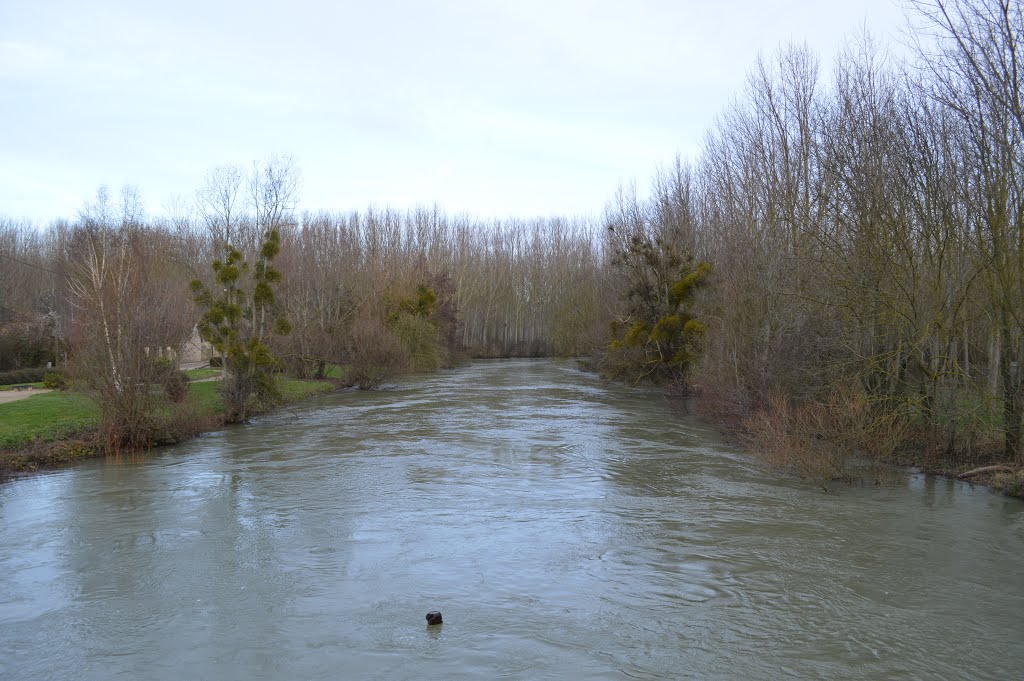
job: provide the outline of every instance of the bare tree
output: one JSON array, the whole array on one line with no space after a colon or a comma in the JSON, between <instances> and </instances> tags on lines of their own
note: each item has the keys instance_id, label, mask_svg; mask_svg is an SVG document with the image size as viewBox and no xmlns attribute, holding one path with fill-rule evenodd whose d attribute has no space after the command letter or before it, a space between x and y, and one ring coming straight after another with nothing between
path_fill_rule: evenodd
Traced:
<instances>
[{"instance_id":1,"label":"bare tree","mask_svg":"<svg viewBox=\"0 0 1024 681\"><path fill-rule=\"evenodd\" d=\"M1024 72L1020 71L1024 56L1024 7L1012 0L937 0L912 3L934 42L917 44L923 65L930 75L930 97L960 118L970 182L965 185L964 201L973 207L971 229L975 248L983 266L983 277L993 312L994 334L998 340L998 372L1002 390L1006 456L1024 465L1024 440L1021 433L1024 414L1021 363L1024 358L1024 130Z\"/></svg>"},{"instance_id":2,"label":"bare tree","mask_svg":"<svg viewBox=\"0 0 1024 681\"><path fill-rule=\"evenodd\" d=\"M173 300L182 297L160 277L160 255L145 224L140 198L133 188L125 187L118 205L113 204L106 189L101 187L94 202L88 204L65 238L63 258L68 296L75 316L71 319L70 348L74 373L97 399L102 410L104 434L110 447L147 445L157 429L156 407L164 400L159 387L174 367L170 361L187 337L187 327L174 312ZM168 362L155 361L167 351Z\"/></svg>"}]
</instances>

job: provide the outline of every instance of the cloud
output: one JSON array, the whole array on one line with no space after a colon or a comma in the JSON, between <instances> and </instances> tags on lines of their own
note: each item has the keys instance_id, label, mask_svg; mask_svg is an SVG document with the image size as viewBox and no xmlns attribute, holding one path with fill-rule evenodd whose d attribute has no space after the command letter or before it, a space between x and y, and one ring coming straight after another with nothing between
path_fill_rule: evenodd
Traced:
<instances>
[{"instance_id":1,"label":"cloud","mask_svg":"<svg viewBox=\"0 0 1024 681\"><path fill-rule=\"evenodd\" d=\"M64 56L60 51L50 46L30 42L12 41L0 41L0 78L9 79L24 79L39 78L50 72L58 71L64 64Z\"/></svg>"},{"instance_id":2,"label":"cloud","mask_svg":"<svg viewBox=\"0 0 1024 681\"><path fill-rule=\"evenodd\" d=\"M374 203L441 203L452 209L486 213L597 212L618 181L646 178L657 164L697 148L715 115L743 90L743 78L758 51L809 37L813 49L829 50L873 12L883 32L893 25L890 0L823 3L812 0L701 3L658 0L567 2L556 0L382 0L376 3L335 3L324 0L294 0L286 5L268 0L180 0L174 3L141 3L124 0L0 2L0 74L8 104L0 110L0 153L17 169L17 183L0 184L0 212L27 211L40 220L73 213L99 184L136 183L157 207L171 193L189 194L208 168L223 163L247 163L277 152L295 154L307 179L304 207L343 209ZM830 68L830 55L822 52L823 72Z\"/></svg>"}]
</instances>

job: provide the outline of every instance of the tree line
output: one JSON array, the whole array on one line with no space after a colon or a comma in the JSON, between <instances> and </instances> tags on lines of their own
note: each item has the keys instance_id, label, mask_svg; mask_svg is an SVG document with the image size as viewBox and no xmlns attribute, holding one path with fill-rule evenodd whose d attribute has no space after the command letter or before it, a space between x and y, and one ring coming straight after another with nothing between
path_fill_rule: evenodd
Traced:
<instances>
[{"instance_id":1,"label":"tree line","mask_svg":"<svg viewBox=\"0 0 1024 681\"><path fill-rule=\"evenodd\" d=\"M275 398L273 374L284 372L300 378L325 378L333 366L344 366L349 383L371 389L399 374L454 366L472 357L582 355L597 340L603 252L586 221L569 219L485 220L448 214L435 207L401 211L386 208L347 213L298 213L299 171L289 158L276 158L247 167L223 166L208 173L190 202L167 216L146 216L137 190L127 186L117 195L102 187L74 220L58 220L42 228L26 222L0 219L0 300L6 317L0 325L0 371L51 362L63 365L99 401L111 430L127 440L150 433L163 396L153 386L176 386L181 380L170 360L198 332L225 366L222 391L230 420L240 420Z\"/></svg>"},{"instance_id":2,"label":"tree line","mask_svg":"<svg viewBox=\"0 0 1024 681\"><path fill-rule=\"evenodd\" d=\"M997 457L1022 465L1022 359L1024 352L1024 105L1021 98L1024 19L1021 3L1004 0L937 0L914 3L910 21L918 37L909 59L895 59L868 34L849 41L826 78L815 55L804 46L789 46L758 60L748 75L745 89L708 130L699 157L659 171L649 197L621 191L608 214L613 233L631 235L623 252L656 250L639 273L632 267L626 292L653 295L646 281L674 252L686 252L714 267L697 307L702 355L692 380L701 408L714 418L742 430L757 450L810 476L846 477L853 456L900 457L952 468Z\"/></svg>"},{"instance_id":3,"label":"tree line","mask_svg":"<svg viewBox=\"0 0 1024 681\"><path fill-rule=\"evenodd\" d=\"M270 266L263 249L273 240L273 281L263 280L263 304L250 295L240 318L272 317L258 337L277 368L301 376L322 376L333 363L351 366L356 383L370 388L398 372L452 366L467 357L588 356L604 374L627 382L654 381L694 400L706 416L739 433L771 459L816 477L848 477L852 457L898 457L954 467L996 459L1023 464L1024 246L1024 105L1021 98L1024 16L1019 0L923 0L911 3L908 20L917 38L907 58L893 57L867 33L850 40L827 73L808 47L792 44L757 60L743 90L707 131L699 154L656 171L648 192L622 187L597 219L484 220L427 207L404 211L378 207L352 213L297 212L298 172L287 159L212 171L187 209L169 217L145 218L129 189L116 201L102 194L77 217L42 229L8 220L0 224L0 312L9 318L0 339L4 364L32 363L56 353L101 359L112 378L135 361L123 359L139 348L183 342L205 309L205 336L215 338L208 314L231 286L255 292ZM210 264L249 267L229 281ZM123 385L147 383L135 376L116 379Z\"/></svg>"}]
</instances>

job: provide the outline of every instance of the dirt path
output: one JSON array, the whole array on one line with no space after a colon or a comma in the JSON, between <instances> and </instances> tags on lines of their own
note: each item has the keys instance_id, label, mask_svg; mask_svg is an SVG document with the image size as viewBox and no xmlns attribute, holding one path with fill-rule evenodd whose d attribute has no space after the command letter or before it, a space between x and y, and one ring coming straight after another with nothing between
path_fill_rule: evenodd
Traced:
<instances>
[{"instance_id":1,"label":"dirt path","mask_svg":"<svg viewBox=\"0 0 1024 681\"><path fill-rule=\"evenodd\" d=\"M23 390L8 390L0 391L0 404L4 404L24 399L36 395L52 392L52 389L33 388ZM193 380L192 383L219 381L223 377L217 376L208 378Z\"/></svg>"},{"instance_id":2,"label":"dirt path","mask_svg":"<svg viewBox=\"0 0 1024 681\"><path fill-rule=\"evenodd\" d=\"M0 404L3 404L23 399L36 395L51 392L51 389L30 388L25 390L10 390L0 391Z\"/></svg>"}]
</instances>

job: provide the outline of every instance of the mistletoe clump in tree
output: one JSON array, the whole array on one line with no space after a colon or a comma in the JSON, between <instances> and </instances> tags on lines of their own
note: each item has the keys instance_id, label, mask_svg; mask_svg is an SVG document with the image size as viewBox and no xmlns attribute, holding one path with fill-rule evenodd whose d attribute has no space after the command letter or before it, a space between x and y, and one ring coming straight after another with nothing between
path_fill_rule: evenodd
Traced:
<instances>
[{"instance_id":1,"label":"mistletoe clump in tree","mask_svg":"<svg viewBox=\"0 0 1024 681\"><path fill-rule=\"evenodd\" d=\"M266 341L270 334L286 335L291 329L286 317L275 315L276 300L273 285L281 282L282 274L271 265L280 250L280 234L275 228L264 233L255 266L251 267L241 252L233 246L227 245L225 259L212 262L215 282L222 291L217 296L198 279L191 282L195 302L205 310L198 324L199 335L211 344L226 360L226 373L221 387L229 421L243 421L255 406L272 402L278 397L272 375L278 364Z\"/></svg>"},{"instance_id":2,"label":"mistletoe clump in tree","mask_svg":"<svg viewBox=\"0 0 1024 681\"><path fill-rule=\"evenodd\" d=\"M648 229L636 228L613 247L612 268L621 281L625 313L612 322L612 341L602 363L603 372L613 378L635 382L646 380L657 383L681 383L697 357L706 326L696 316L693 307L695 293L707 283L712 268L708 262L695 262L675 240L651 233Z\"/></svg>"},{"instance_id":3,"label":"mistletoe clump in tree","mask_svg":"<svg viewBox=\"0 0 1024 681\"><path fill-rule=\"evenodd\" d=\"M268 345L270 336L288 334L291 325L279 311L274 288L282 281L282 274L271 265L281 249L281 229L289 226L298 186L298 172L290 158L282 157L254 164L249 174L235 166L220 167L211 172L205 184L197 193L197 207L220 255L212 264L212 282L192 281L193 300L204 310L197 326L201 337L212 344L224 360L225 373L221 388L229 421L243 421L255 409L274 402L278 397L273 374L280 365Z\"/></svg>"}]
</instances>

